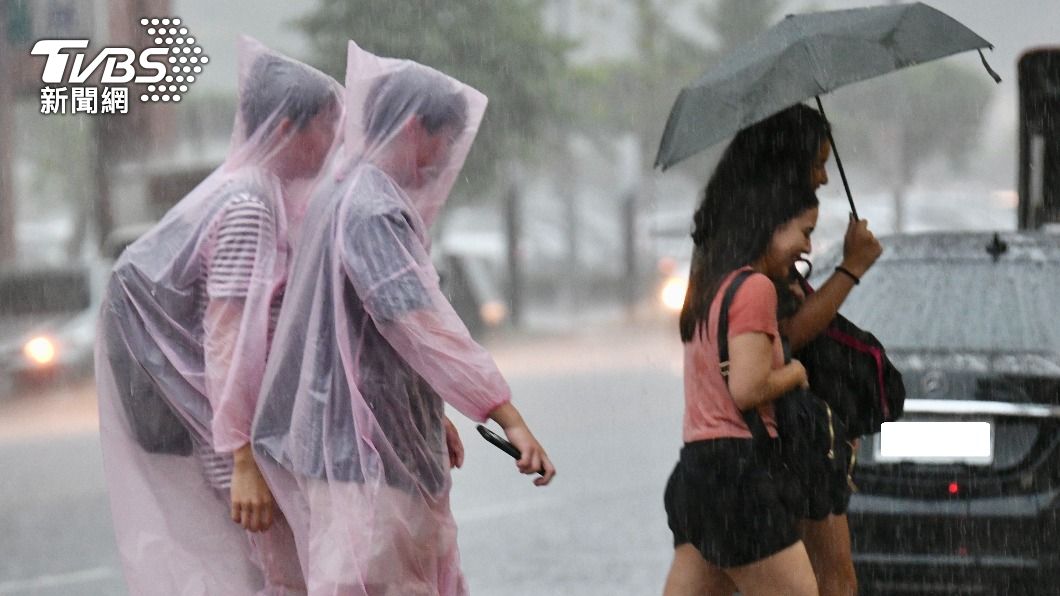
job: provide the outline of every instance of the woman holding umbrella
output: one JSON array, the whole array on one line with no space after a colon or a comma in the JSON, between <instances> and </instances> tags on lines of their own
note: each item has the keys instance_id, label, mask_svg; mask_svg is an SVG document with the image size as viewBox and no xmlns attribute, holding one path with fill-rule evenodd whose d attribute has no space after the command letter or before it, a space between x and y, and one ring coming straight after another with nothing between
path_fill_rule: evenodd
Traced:
<instances>
[{"instance_id":1,"label":"woman holding umbrella","mask_svg":"<svg viewBox=\"0 0 1060 596\"><path fill-rule=\"evenodd\" d=\"M783 188L796 196L806 192L811 193L828 181L825 165L829 157L828 125L818 112L806 106L796 105L740 132L732 141L715 170L705 192L704 200L696 213L694 238L700 235L723 204L741 200L764 182L775 188ZM856 594L856 580L850 554L850 541L845 512L849 496L847 477L843 475L824 479L823 486L802 487L801 493L815 498L804 498L793 504L793 515L801 519L797 527L802 538L822 594ZM824 330L855 283L854 275L860 277L880 255L880 246L863 221L852 221L846 235L843 269L834 274L808 301L788 308L779 327L795 348L801 347ZM688 586L691 593L731 593L735 588L728 573L721 573L695 556L682 557L679 549L667 588L667 594L684 593L680 586ZM772 278L779 294L791 298L782 276ZM694 273L690 283L689 300L694 301L698 289ZM758 206L766 212L774 211L775 205Z\"/></svg>"},{"instance_id":2,"label":"woman holding umbrella","mask_svg":"<svg viewBox=\"0 0 1060 596\"><path fill-rule=\"evenodd\" d=\"M819 95L859 81L968 50L977 50L988 73L997 82L1001 81L982 57L982 49L993 45L943 12L919 2L790 16L729 54L715 67L681 91L668 118L655 164L664 169L740 130L713 175L696 219L696 230L718 206L716 199L743 199L748 186L766 179L794 181L801 192L828 182L824 166L834 145L825 120ZM804 346L827 328L850 291L883 251L864 221L858 221L855 207L838 153L836 159L853 215L845 240L843 263L834 275L779 325L795 351ZM823 594L856 594L856 581L850 554L849 532L844 513L848 496L844 477L839 488L815 510L800 504L808 520L800 524ZM730 593L735 588L727 575L694 557L683 557L680 546L667 585L667 593ZM796 122L787 140L769 127L781 124L789 118ZM815 97L820 113L803 106L786 107ZM695 297L695 259L688 297L709 300L711 295ZM787 281L776 280L780 294L787 294Z\"/></svg>"},{"instance_id":3,"label":"woman holding umbrella","mask_svg":"<svg viewBox=\"0 0 1060 596\"><path fill-rule=\"evenodd\" d=\"M828 183L826 165L830 152L827 121L815 109L799 104L785 110L737 135L748 163L728 167L738 170L769 162L770 167L756 167L766 175L776 176L785 182L815 190ZM799 529L814 569L822 596L857 594L857 583L852 560L850 535L846 512L852 490L848 475L853 470L850 465L840 467L835 474L822 479L817 485L801 487L804 498L801 505ZM844 240L844 257L841 265L819 289L808 297L801 294L801 288L795 288L797 304L780 314L780 330L795 353L823 332L836 315L844 300L865 273L882 254L882 246L868 228L868 222L851 218ZM846 437L853 453L855 437ZM790 295L787 287L780 287L781 296Z\"/></svg>"}]
</instances>

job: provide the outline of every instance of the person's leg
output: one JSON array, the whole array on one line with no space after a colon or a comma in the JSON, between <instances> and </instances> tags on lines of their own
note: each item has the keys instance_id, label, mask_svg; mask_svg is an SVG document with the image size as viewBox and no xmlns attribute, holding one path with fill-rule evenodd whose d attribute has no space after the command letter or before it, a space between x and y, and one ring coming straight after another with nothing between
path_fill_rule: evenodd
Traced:
<instances>
[{"instance_id":1,"label":"person's leg","mask_svg":"<svg viewBox=\"0 0 1060 596\"><path fill-rule=\"evenodd\" d=\"M367 596L371 594L362 582L356 563L350 554L351 546L341 519L336 513L336 509L343 506L343 485L331 486L327 481L305 478L304 483L309 514L307 554L307 583L309 596Z\"/></svg>"},{"instance_id":2,"label":"person's leg","mask_svg":"<svg viewBox=\"0 0 1060 596\"><path fill-rule=\"evenodd\" d=\"M798 526L819 586L821 596L853 596L857 594L857 579L852 560L851 541L847 516L843 515L830 515L820 521L802 520Z\"/></svg>"},{"instance_id":3,"label":"person's leg","mask_svg":"<svg viewBox=\"0 0 1060 596\"><path fill-rule=\"evenodd\" d=\"M467 587L459 568L455 526L446 501L429 502L419 493L414 494L386 486L370 489L355 483L309 481L307 493L310 511L309 570L309 596L430 596L436 594L463 596L467 594Z\"/></svg>"},{"instance_id":4,"label":"person's leg","mask_svg":"<svg viewBox=\"0 0 1060 596\"><path fill-rule=\"evenodd\" d=\"M805 548L800 541L768 557L747 565L724 570L733 580L743 596L816 596L818 592L817 585Z\"/></svg>"},{"instance_id":5,"label":"person's leg","mask_svg":"<svg viewBox=\"0 0 1060 596\"><path fill-rule=\"evenodd\" d=\"M249 548L248 553L250 561L261 574L265 586L257 592L257 596L301 596L306 594L306 587L299 561L292 530L277 506L273 514L273 525L265 532L256 532L244 531ZM214 489L214 493L221 502L227 506L231 501L231 492L227 489ZM226 517L221 523L232 524L232 520Z\"/></svg>"},{"instance_id":6,"label":"person's leg","mask_svg":"<svg viewBox=\"0 0 1060 596\"><path fill-rule=\"evenodd\" d=\"M735 592L736 586L728 576L719 568L706 561L695 547L688 543L675 547L674 559L667 578L664 590L664 596L730 596Z\"/></svg>"},{"instance_id":7,"label":"person's leg","mask_svg":"<svg viewBox=\"0 0 1060 596\"><path fill-rule=\"evenodd\" d=\"M247 532L254 561L261 570L265 581L265 587L259 596L298 596L306 594L306 585L303 578L293 535L287 521L277 507L272 525L267 531L259 533Z\"/></svg>"}]
</instances>

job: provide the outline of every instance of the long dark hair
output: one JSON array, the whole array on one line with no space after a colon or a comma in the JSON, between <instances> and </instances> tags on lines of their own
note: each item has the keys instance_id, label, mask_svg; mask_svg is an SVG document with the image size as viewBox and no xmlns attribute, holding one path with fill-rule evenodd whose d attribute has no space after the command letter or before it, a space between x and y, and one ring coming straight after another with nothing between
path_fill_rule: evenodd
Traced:
<instances>
[{"instance_id":1,"label":"long dark hair","mask_svg":"<svg viewBox=\"0 0 1060 596\"><path fill-rule=\"evenodd\" d=\"M695 242L688 287L679 322L682 341L686 343L691 341L698 326L708 320L710 306L723 280L728 274L761 258L767 251L773 234L778 228L805 211L818 205L817 197L809 186L797 186L776 182L755 183L720 200L704 203L697 212L695 235L700 239Z\"/></svg>"},{"instance_id":2,"label":"long dark hair","mask_svg":"<svg viewBox=\"0 0 1060 596\"><path fill-rule=\"evenodd\" d=\"M718 163L704 191L704 203L729 195L757 182L775 182L797 186L811 187L812 170L822 145L828 141L829 124L817 110L803 104L797 104L739 132L729 144Z\"/></svg>"},{"instance_id":3,"label":"long dark hair","mask_svg":"<svg viewBox=\"0 0 1060 596\"><path fill-rule=\"evenodd\" d=\"M695 245L688 287L679 322L682 342L690 342L697 326L708 319L710 304L726 274L759 259L766 251L773 233L777 228L806 210L818 205L811 178L814 164L823 143L827 142L829 129L827 121L818 111L803 104L797 104L739 132L728 145L705 188L701 202L694 214L692 236Z\"/></svg>"}]
</instances>

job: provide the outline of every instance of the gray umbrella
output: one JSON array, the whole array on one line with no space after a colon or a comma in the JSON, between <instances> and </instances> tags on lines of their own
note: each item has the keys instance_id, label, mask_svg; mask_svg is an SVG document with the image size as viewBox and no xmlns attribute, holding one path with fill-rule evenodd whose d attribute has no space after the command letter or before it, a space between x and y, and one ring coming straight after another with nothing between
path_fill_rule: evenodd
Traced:
<instances>
[{"instance_id":1,"label":"gray umbrella","mask_svg":"<svg viewBox=\"0 0 1060 596\"><path fill-rule=\"evenodd\" d=\"M910 66L969 50L993 47L990 43L951 17L923 3L915 3L794 15L790 15L778 24L732 52L715 68L681 91L670 113L654 165L664 169L713 144L794 104L846 85ZM849 199L850 192L833 139L832 145ZM1001 78L989 68L984 57L983 62L995 82ZM818 97L817 103L823 114L823 108Z\"/></svg>"}]
</instances>

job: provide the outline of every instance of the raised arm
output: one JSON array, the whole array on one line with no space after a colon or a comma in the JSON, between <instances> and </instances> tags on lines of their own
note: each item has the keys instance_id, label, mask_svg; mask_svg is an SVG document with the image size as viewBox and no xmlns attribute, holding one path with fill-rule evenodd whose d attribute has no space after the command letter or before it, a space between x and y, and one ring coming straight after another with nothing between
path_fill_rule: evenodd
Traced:
<instances>
[{"instance_id":1,"label":"raised arm","mask_svg":"<svg viewBox=\"0 0 1060 596\"><path fill-rule=\"evenodd\" d=\"M841 267L850 273L837 271L819 288L807 297L805 301L793 316L781 322L781 331L788 339L793 350L797 351L822 333L836 316L842 304L859 280L882 254L882 246L869 229L867 220L850 220L844 242L844 256Z\"/></svg>"}]
</instances>

